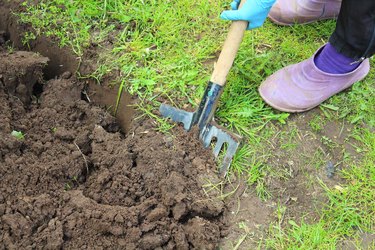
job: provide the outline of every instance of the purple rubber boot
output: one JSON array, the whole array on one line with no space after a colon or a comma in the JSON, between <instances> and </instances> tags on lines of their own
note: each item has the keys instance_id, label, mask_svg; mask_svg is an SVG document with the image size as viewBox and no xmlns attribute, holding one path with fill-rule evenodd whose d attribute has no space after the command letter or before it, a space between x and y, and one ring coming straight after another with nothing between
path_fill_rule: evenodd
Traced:
<instances>
[{"instance_id":1,"label":"purple rubber boot","mask_svg":"<svg viewBox=\"0 0 375 250\"><path fill-rule=\"evenodd\" d=\"M336 18L339 13L341 5L342 0L277 0L277 1L272 8L268 16L270 20L277 24L282 25L292 25L296 23L302 24L309 23L320 20Z\"/></svg>"},{"instance_id":2,"label":"purple rubber boot","mask_svg":"<svg viewBox=\"0 0 375 250\"><path fill-rule=\"evenodd\" d=\"M349 87L358 81L362 80L368 73L370 69L369 59L364 60L358 67L349 73L337 74L327 73L322 71L315 65L314 58L322 51L325 46L323 46L310 58L297 64L290 65L276 72L264 81L259 88L260 94L264 101L277 110L288 112L303 112L311 109L317 106L327 99Z\"/></svg>"}]
</instances>

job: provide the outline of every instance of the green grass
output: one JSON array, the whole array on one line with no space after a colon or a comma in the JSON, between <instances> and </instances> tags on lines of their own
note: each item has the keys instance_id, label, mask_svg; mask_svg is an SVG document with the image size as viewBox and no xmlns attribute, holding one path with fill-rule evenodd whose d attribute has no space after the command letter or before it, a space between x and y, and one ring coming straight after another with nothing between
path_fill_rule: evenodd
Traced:
<instances>
[{"instance_id":1,"label":"green grass","mask_svg":"<svg viewBox=\"0 0 375 250\"><path fill-rule=\"evenodd\" d=\"M314 132L320 132L323 128L325 124L325 120L323 119L322 118L320 115L316 115L311 121L310 119L309 125Z\"/></svg>"},{"instance_id":2,"label":"green grass","mask_svg":"<svg viewBox=\"0 0 375 250\"><path fill-rule=\"evenodd\" d=\"M361 238L360 233L368 232L373 233L375 229L375 168L374 164L375 160L375 140L372 132L364 129L359 131L355 131L355 135L366 145L364 149L369 151L361 163L357 165L353 165L342 171L342 176L347 182L340 187L328 188L322 181L321 184L325 189L329 200L321 214L320 220L314 224L307 224L302 220L298 223L291 221L288 223L291 225L288 229L284 230L276 223L271 226L270 230L272 237L266 240L265 244L268 248L275 249L337 249L339 242L344 237L350 237L349 239L353 240ZM362 136L357 133L364 133ZM358 245L360 249L360 239Z\"/></svg>"},{"instance_id":3,"label":"green grass","mask_svg":"<svg viewBox=\"0 0 375 250\"><path fill-rule=\"evenodd\" d=\"M34 1L24 1L24 11L17 14L22 22L32 24L34 31L24 35L24 45L41 34L54 38L61 47L69 46L80 58L84 58L86 49L92 46L97 47L98 55L97 69L85 76L99 80L114 71L119 72L119 78L113 82L140 98L139 109L158 122L160 131L167 132L174 126L155 114L160 98L175 106L196 108L212 71L214 60L224 41L229 25L218 18L221 11L228 6L230 1L182 0L172 1L150 0L145 1L95 0L69 1L55 0L40 0L37 5L29 4ZM292 27L278 27L267 21L262 28L247 32L229 76L227 85L216 114L217 120L229 129L236 131L244 136L244 144L235 157L231 173L241 174L248 184L254 187L259 196L265 200L273 196L267 189L265 176L278 174L268 163L273 156L270 140L275 137L280 137L282 150L291 154L296 152L296 129L284 129L290 118L289 114L275 111L262 101L257 91L258 86L265 78L284 66L301 61L311 56L317 48L327 41L335 25L334 20L305 25L296 25ZM277 222L270 227L269 237L262 242L271 249L334 249L338 242L348 236L358 239L360 231L374 231L375 169L374 133L375 121L375 73L373 69L365 80L354 85L351 91L336 95L321 106L321 112L306 123L314 135L321 133L328 121L346 122L353 125L351 136L355 142L354 148L361 156L360 161L351 160L349 153L345 151L347 167L339 174L346 180L342 185L344 192L329 188L322 182L330 202L321 213L321 219L314 224L308 224L302 220L289 223L289 227L284 228ZM301 156L313 162L312 166L318 169L325 162L325 156L318 150L314 154ZM326 135L318 137L323 145L332 150L337 147L335 139Z\"/></svg>"}]
</instances>

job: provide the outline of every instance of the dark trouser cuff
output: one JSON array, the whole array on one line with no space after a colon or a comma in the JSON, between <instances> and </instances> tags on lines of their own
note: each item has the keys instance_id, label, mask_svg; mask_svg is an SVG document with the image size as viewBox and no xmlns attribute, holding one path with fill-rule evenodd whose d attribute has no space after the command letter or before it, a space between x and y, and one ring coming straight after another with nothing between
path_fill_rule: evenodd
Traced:
<instances>
[{"instance_id":1,"label":"dark trouser cuff","mask_svg":"<svg viewBox=\"0 0 375 250\"><path fill-rule=\"evenodd\" d=\"M342 39L334 32L331 36L329 40L329 41L331 44L337 51L338 52L346 56L355 59L353 60L358 60L362 57L364 52L355 50L353 47L346 43L344 39Z\"/></svg>"}]
</instances>

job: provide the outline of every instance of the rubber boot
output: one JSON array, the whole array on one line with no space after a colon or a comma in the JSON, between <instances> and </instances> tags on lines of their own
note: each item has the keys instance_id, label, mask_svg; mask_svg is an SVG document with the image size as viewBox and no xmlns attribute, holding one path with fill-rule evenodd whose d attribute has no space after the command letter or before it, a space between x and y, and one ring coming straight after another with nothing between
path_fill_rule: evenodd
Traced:
<instances>
[{"instance_id":1,"label":"rubber boot","mask_svg":"<svg viewBox=\"0 0 375 250\"><path fill-rule=\"evenodd\" d=\"M315 21L327 19L332 19L337 17L339 13L341 5L342 0L278 0L273 6L268 16L270 20L277 24L282 25L292 25L297 23L300 24L310 23Z\"/></svg>"},{"instance_id":2,"label":"rubber boot","mask_svg":"<svg viewBox=\"0 0 375 250\"><path fill-rule=\"evenodd\" d=\"M314 59L316 55L320 53L324 46L322 46L311 58L296 64L287 66L276 72L264 81L259 88L260 94L264 101L277 110L288 112L303 112L311 109L317 106L332 96L351 86L356 82L362 80L368 73L370 69L369 59L365 59L356 69L348 73L340 74L332 74L321 71L315 64Z\"/></svg>"}]
</instances>

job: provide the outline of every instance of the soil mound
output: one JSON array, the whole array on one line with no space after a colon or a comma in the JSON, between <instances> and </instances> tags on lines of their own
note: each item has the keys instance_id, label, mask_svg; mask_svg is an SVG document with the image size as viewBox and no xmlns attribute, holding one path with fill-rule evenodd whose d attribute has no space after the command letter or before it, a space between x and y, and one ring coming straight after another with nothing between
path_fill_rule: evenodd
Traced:
<instances>
[{"instance_id":1,"label":"soil mound","mask_svg":"<svg viewBox=\"0 0 375 250\"><path fill-rule=\"evenodd\" d=\"M128 134L124 135L113 117L104 110L86 101L82 94L83 84L73 79L57 78L44 83L42 79L42 71L49 59L33 53L19 51L11 53L0 51L1 62L0 67L0 179L0 249L43 248L113 248L136 249L215 249L224 233L224 203L202 189L203 184L218 182L211 153L203 150L199 142L192 136L177 128L174 137L156 132L154 122L145 118L134 122ZM16 131L23 133L17 137L11 134Z\"/></svg>"}]
</instances>

